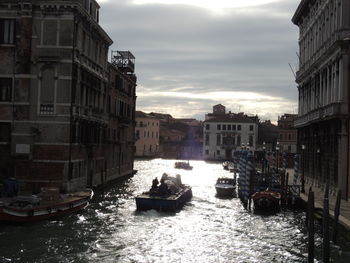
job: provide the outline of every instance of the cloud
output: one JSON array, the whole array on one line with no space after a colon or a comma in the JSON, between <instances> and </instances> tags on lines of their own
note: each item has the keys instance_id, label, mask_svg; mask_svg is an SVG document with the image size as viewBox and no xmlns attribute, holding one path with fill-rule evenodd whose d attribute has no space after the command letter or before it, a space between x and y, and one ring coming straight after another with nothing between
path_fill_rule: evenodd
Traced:
<instances>
[{"instance_id":1,"label":"cloud","mask_svg":"<svg viewBox=\"0 0 350 263\"><path fill-rule=\"evenodd\" d=\"M199 116L203 119L205 113L211 112L213 105L220 103L225 105L233 111L243 110L247 113L257 114L264 119L276 120L277 116L286 112L295 113L297 106L297 90L293 75L289 67L290 62L294 68L298 61L296 56L298 35L297 29L290 20L298 4L293 0L276 0L272 3L246 8L226 8L219 12L213 12L209 9L191 5L136 4L132 1L112 0L114 1L101 1L101 24L114 41L113 50L129 50L136 56L136 73L138 77L137 109L145 111L159 111L169 113L176 117L188 117ZM240 93L255 95L248 101L236 96ZM214 92L223 96L213 96Z\"/></svg>"}]
</instances>

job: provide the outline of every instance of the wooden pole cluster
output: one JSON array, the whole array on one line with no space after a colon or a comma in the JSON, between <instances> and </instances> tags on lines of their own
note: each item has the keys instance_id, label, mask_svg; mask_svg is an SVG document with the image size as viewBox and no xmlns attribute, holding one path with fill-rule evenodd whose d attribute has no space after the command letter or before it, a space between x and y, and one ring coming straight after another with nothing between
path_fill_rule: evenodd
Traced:
<instances>
[{"instance_id":1,"label":"wooden pole cluster","mask_svg":"<svg viewBox=\"0 0 350 263\"><path fill-rule=\"evenodd\" d=\"M324 195L323 204L322 232L323 238L323 244L322 255L324 263L330 263L330 225L329 202L329 183L327 183ZM307 210L306 219L306 223L308 231L308 263L314 262L314 248L315 244L314 239L314 211L315 213L314 204L315 200L314 193L310 187L310 190L308 196ZM336 242L338 225L339 219L340 210L341 194L341 190L339 190L337 196L336 205L335 203L334 222L332 240L334 242Z\"/></svg>"}]
</instances>

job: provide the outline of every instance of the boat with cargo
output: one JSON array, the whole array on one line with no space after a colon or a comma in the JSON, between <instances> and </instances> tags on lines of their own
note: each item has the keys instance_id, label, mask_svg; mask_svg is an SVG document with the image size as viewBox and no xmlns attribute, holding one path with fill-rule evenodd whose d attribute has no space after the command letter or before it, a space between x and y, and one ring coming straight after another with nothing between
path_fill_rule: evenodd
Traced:
<instances>
[{"instance_id":1,"label":"boat with cargo","mask_svg":"<svg viewBox=\"0 0 350 263\"><path fill-rule=\"evenodd\" d=\"M152 209L160 211L176 211L182 208L192 197L192 188L188 185L182 184L180 175L177 175L174 177L164 173L159 183L157 178L154 179L150 190L139 195L135 197L137 210L150 210Z\"/></svg>"}]
</instances>

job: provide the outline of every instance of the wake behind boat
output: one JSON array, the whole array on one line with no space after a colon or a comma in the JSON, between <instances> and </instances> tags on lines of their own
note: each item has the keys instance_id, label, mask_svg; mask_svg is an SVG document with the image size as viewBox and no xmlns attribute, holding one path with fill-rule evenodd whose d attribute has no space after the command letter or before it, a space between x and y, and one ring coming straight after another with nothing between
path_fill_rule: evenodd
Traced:
<instances>
[{"instance_id":1,"label":"wake behind boat","mask_svg":"<svg viewBox=\"0 0 350 263\"><path fill-rule=\"evenodd\" d=\"M164 173L160 182L160 186L157 178L154 179L152 185L151 189L147 192L145 192L135 198L137 210L147 210L154 209L160 211L175 211L181 209L185 203L189 201L192 197L192 190L190 186L182 184L180 175L176 175L176 177L172 177Z\"/></svg>"},{"instance_id":2,"label":"wake behind boat","mask_svg":"<svg viewBox=\"0 0 350 263\"><path fill-rule=\"evenodd\" d=\"M41 193L39 195L21 196L6 198L0 198L0 222L21 223L31 222L45 220L79 211L87 206L93 195L93 191L90 189L78 192L66 194L60 194L58 188L43 188Z\"/></svg>"},{"instance_id":3,"label":"wake behind boat","mask_svg":"<svg viewBox=\"0 0 350 263\"><path fill-rule=\"evenodd\" d=\"M220 178L218 178L216 183L215 185L216 191L218 196L227 197L233 197L236 189L236 181L234 178L230 178L222 177Z\"/></svg>"}]
</instances>

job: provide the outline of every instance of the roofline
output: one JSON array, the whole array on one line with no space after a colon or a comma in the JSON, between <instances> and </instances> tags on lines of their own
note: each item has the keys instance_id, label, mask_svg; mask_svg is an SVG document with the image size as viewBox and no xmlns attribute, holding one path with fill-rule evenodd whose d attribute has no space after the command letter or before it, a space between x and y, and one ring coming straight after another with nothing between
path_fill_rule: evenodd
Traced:
<instances>
[{"instance_id":1,"label":"roofline","mask_svg":"<svg viewBox=\"0 0 350 263\"><path fill-rule=\"evenodd\" d=\"M301 1L294 14L292 18L292 22L297 26L300 19L305 11L305 10L309 3L310 4L316 0L301 0Z\"/></svg>"}]
</instances>

